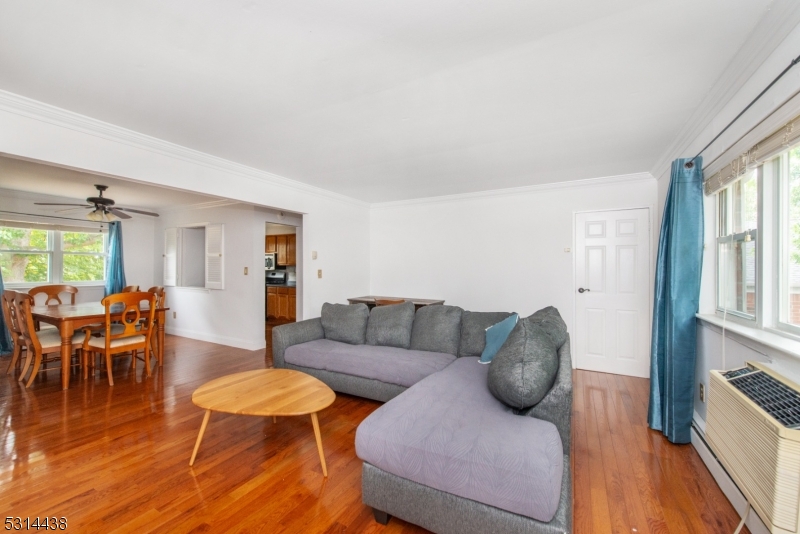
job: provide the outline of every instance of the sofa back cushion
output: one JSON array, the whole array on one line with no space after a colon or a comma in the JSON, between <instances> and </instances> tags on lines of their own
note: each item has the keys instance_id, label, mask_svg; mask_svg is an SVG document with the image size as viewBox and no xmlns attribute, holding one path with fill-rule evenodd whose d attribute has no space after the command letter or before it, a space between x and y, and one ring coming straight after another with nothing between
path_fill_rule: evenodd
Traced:
<instances>
[{"instance_id":1,"label":"sofa back cushion","mask_svg":"<svg viewBox=\"0 0 800 534\"><path fill-rule=\"evenodd\" d=\"M369 317L369 308L364 304L357 304L351 305L324 303L322 307L321 316L322 325L326 339L357 345L365 343L367 324Z\"/></svg>"},{"instance_id":2,"label":"sofa back cushion","mask_svg":"<svg viewBox=\"0 0 800 534\"><path fill-rule=\"evenodd\" d=\"M460 307L443 305L432 305L420 308L416 313L411 334L411 349L416 350L445 353L456 356L458 352L461 328L461 323L463 311Z\"/></svg>"},{"instance_id":3,"label":"sofa back cushion","mask_svg":"<svg viewBox=\"0 0 800 534\"><path fill-rule=\"evenodd\" d=\"M557 349L550 336L531 316L519 321L489 365L488 383L489 389L496 398L511 407L520 410L533 406L543 399L552 387L558 372L559 364Z\"/></svg>"},{"instance_id":4,"label":"sofa back cushion","mask_svg":"<svg viewBox=\"0 0 800 534\"><path fill-rule=\"evenodd\" d=\"M506 312L476 312L464 311L462 315L460 340L457 357L480 357L485 349L486 339L486 329L502 321L513 314Z\"/></svg>"},{"instance_id":5,"label":"sofa back cushion","mask_svg":"<svg viewBox=\"0 0 800 534\"><path fill-rule=\"evenodd\" d=\"M538 311L531 315L530 319L544 330L554 343L557 349L560 349L567 339L567 327L557 309L553 306L549 306Z\"/></svg>"},{"instance_id":6,"label":"sofa back cushion","mask_svg":"<svg viewBox=\"0 0 800 534\"><path fill-rule=\"evenodd\" d=\"M369 318L366 331L366 343L370 345L394 347L408 349L410 345L412 328L415 314L415 305L411 302L405 302L401 304L374 307L369 314Z\"/></svg>"}]
</instances>

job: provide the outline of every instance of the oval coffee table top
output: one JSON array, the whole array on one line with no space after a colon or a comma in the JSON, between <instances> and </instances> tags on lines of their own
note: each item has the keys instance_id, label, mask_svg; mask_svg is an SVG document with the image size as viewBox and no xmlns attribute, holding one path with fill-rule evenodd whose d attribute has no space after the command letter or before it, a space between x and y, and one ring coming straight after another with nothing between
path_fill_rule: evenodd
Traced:
<instances>
[{"instance_id":1,"label":"oval coffee table top","mask_svg":"<svg viewBox=\"0 0 800 534\"><path fill-rule=\"evenodd\" d=\"M335 394L326 384L311 376L298 371L286 369L264 369L231 374L211 381L196 389L192 396L192 403L203 409L229 413L262 416L291 416L315 413L327 407L335 401Z\"/></svg>"}]
</instances>

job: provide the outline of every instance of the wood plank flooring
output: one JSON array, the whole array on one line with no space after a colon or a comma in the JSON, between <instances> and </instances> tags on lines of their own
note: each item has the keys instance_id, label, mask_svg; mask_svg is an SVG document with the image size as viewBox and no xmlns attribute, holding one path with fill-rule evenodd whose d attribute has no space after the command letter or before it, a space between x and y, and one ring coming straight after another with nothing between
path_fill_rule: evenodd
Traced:
<instances>
[{"instance_id":1,"label":"wood plank flooring","mask_svg":"<svg viewBox=\"0 0 800 534\"><path fill-rule=\"evenodd\" d=\"M355 427L380 403L342 394L319 417L330 478L323 479L310 418L279 418L275 425L271 419L213 413L194 467L187 465L204 412L191 403L192 391L207 381L225 374L271 366L270 351L247 351L168 335L164 366L145 378L141 362L133 372L124 358L115 361L113 389L101 373L85 381L74 372L72 389L61 392L58 370L41 373L29 390L22 387L13 375L0 375L0 510L7 516L64 516L71 532L358 532L413 533L426 531L393 518L385 527L374 522L370 509L361 503L361 464L354 452ZM674 446L646 427L647 380L575 371L574 435L574 520L576 533L732 533L738 518L691 446ZM8 359L0 360L3 372Z\"/></svg>"}]
</instances>

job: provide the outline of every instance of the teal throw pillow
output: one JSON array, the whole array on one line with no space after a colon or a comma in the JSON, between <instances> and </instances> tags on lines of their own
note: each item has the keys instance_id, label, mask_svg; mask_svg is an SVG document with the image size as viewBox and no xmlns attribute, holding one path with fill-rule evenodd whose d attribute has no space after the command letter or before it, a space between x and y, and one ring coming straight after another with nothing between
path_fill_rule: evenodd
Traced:
<instances>
[{"instance_id":1,"label":"teal throw pillow","mask_svg":"<svg viewBox=\"0 0 800 534\"><path fill-rule=\"evenodd\" d=\"M489 364L498 351L502 346L517 323L519 316L516 312L496 324L486 329L486 343L480 359L478 363L485 364Z\"/></svg>"}]
</instances>

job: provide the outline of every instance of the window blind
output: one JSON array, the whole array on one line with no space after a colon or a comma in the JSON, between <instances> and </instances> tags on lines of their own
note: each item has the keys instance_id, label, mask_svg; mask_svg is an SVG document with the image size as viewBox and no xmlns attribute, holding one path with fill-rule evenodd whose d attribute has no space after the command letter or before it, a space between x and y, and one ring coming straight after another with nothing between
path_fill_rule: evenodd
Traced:
<instances>
[{"instance_id":1,"label":"window blind","mask_svg":"<svg viewBox=\"0 0 800 534\"><path fill-rule=\"evenodd\" d=\"M27 228L45 230L56 230L69 232L102 233L107 233L107 225L98 226L98 224L87 221L85 225L77 220L75 224L49 223L42 222L36 217L14 216L15 220L0 218L0 226L19 228Z\"/></svg>"},{"instance_id":2,"label":"window blind","mask_svg":"<svg viewBox=\"0 0 800 534\"><path fill-rule=\"evenodd\" d=\"M800 139L800 115L797 115L786 123L780 128L758 142L750 148L737 156L729 163L707 178L704 183L705 195L711 195L722 189L765 161L785 150Z\"/></svg>"}]
</instances>

